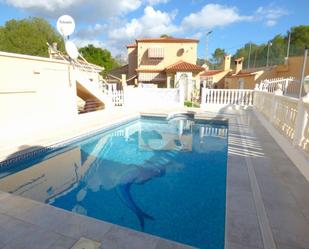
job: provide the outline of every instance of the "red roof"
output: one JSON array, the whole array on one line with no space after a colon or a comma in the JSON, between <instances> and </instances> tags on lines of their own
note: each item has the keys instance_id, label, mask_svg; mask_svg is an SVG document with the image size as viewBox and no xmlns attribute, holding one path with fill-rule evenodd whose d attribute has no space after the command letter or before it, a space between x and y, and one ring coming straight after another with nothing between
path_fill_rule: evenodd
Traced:
<instances>
[{"instance_id":1,"label":"red roof","mask_svg":"<svg viewBox=\"0 0 309 249\"><path fill-rule=\"evenodd\" d=\"M232 73L226 76L231 78L234 77L248 77L253 76L258 72L251 72L241 71L236 74L232 74Z\"/></svg>"},{"instance_id":2,"label":"red roof","mask_svg":"<svg viewBox=\"0 0 309 249\"><path fill-rule=\"evenodd\" d=\"M223 72L223 70L210 70L206 71L199 75L203 77L204 76L210 76Z\"/></svg>"},{"instance_id":3,"label":"red roof","mask_svg":"<svg viewBox=\"0 0 309 249\"><path fill-rule=\"evenodd\" d=\"M137 39L136 42L152 42L169 43L197 43L200 41L196 39L179 38L169 37L161 37L159 38L149 38Z\"/></svg>"},{"instance_id":4,"label":"red roof","mask_svg":"<svg viewBox=\"0 0 309 249\"><path fill-rule=\"evenodd\" d=\"M139 72L146 72L159 73L164 71L164 69L149 69L137 68L136 71Z\"/></svg>"},{"instance_id":5,"label":"red roof","mask_svg":"<svg viewBox=\"0 0 309 249\"><path fill-rule=\"evenodd\" d=\"M195 64L192 64L181 60L171 65L167 67L166 67L165 71L168 72L184 71L188 71L190 72L194 71L196 72L200 72L205 70L204 68Z\"/></svg>"},{"instance_id":6,"label":"red roof","mask_svg":"<svg viewBox=\"0 0 309 249\"><path fill-rule=\"evenodd\" d=\"M137 44L130 44L125 47L129 48L133 48L137 47Z\"/></svg>"}]
</instances>

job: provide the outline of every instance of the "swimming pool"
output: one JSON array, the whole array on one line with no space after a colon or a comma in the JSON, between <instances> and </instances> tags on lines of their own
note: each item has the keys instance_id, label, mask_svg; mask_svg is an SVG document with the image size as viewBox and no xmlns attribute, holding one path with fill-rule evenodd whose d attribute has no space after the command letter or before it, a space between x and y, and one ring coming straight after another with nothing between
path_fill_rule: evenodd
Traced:
<instances>
[{"instance_id":1,"label":"swimming pool","mask_svg":"<svg viewBox=\"0 0 309 249\"><path fill-rule=\"evenodd\" d=\"M35 157L1 169L0 189L9 192L50 204L71 211L176 241L201 248L214 249L224 249L226 180L227 148L227 124L220 122L190 119L182 116L168 120L165 118L143 117L106 131L97 133L84 139L69 143L52 150L48 150Z\"/></svg>"}]
</instances>

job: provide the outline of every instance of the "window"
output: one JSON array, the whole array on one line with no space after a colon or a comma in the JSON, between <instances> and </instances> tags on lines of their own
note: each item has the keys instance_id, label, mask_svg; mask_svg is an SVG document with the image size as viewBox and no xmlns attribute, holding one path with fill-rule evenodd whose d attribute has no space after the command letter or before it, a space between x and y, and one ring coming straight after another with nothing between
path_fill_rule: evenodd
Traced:
<instances>
[{"instance_id":1,"label":"window","mask_svg":"<svg viewBox=\"0 0 309 249\"><path fill-rule=\"evenodd\" d=\"M153 48L148 48L148 58L154 59L163 58L164 58L164 48L158 47L151 47Z\"/></svg>"}]
</instances>

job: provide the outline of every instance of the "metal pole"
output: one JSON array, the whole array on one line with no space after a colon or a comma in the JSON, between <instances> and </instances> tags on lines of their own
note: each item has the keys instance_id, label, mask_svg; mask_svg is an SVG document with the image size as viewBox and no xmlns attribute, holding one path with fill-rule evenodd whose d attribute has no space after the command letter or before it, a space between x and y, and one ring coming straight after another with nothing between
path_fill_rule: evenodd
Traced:
<instances>
[{"instance_id":1,"label":"metal pole","mask_svg":"<svg viewBox=\"0 0 309 249\"><path fill-rule=\"evenodd\" d=\"M301 82L299 95L299 99L301 99L302 91L304 80L305 71L307 59L308 53L309 48L307 47L305 47L304 58L301 77Z\"/></svg>"},{"instance_id":2,"label":"metal pole","mask_svg":"<svg viewBox=\"0 0 309 249\"><path fill-rule=\"evenodd\" d=\"M289 55L290 47L291 36L291 32L289 32L288 41L287 54L286 58L287 57L288 59Z\"/></svg>"},{"instance_id":3,"label":"metal pole","mask_svg":"<svg viewBox=\"0 0 309 249\"><path fill-rule=\"evenodd\" d=\"M208 34L206 34L206 38L205 51L205 63L207 64L208 49Z\"/></svg>"},{"instance_id":4,"label":"metal pole","mask_svg":"<svg viewBox=\"0 0 309 249\"><path fill-rule=\"evenodd\" d=\"M205 63L207 63L208 55L208 36L213 32L211 31L210 31L206 33L206 37L205 52L206 52L205 59Z\"/></svg>"},{"instance_id":5,"label":"metal pole","mask_svg":"<svg viewBox=\"0 0 309 249\"><path fill-rule=\"evenodd\" d=\"M266 67L268 67L269 61L269 56L270 44L272 43L268 42L267 56Z\"/></svg>"},{"instance_id":6,"label":"metal pole","mask_svg":"<svg viewBox=\"0 0 309 249\"><path fill-rule=\"evenodd\" d=\"M251 52L251 44L253 43L250 42L249 52L248 59L248 65L247 67L249 70L250 66Z\"/></svg>"}]
</instances>

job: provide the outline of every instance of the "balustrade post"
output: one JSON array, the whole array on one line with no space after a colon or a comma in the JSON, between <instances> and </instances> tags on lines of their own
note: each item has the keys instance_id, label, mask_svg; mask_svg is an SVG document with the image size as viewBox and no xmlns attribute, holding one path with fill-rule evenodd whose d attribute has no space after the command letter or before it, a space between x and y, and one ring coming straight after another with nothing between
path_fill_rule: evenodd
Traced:
<instances>
[{"instance_id":1,"label":"balustrade post","mask_svg":"<svg viewBox=\"0 0 309 249\"><path fill-rule=\"evenodd\" d=\"M276 96L278 96L282 95L282 90L278 89L273 93L271 107L270 117L268 118L270 118L270 122L273 123L274 123L276 116L277 109L277 105Z\"/></svg>"},{"instance_id":2,"label":"balustrade post","mask_svg":"<svg viewBox=\"0 0 309 249\"><path fill-rule=\"evenodd\" d=\"M126 79L126 74L121 74L121 81L122 87L124 90L127 86Z\"/></svg>"},{"instance_id":3,"label":"balustrade post","mask_svg":"<svg viewBox=\"0 0 309 249\"><path fill-rule=\"evenodd\" d=\"M206 103L206 88L202 87L201 102L201 107L205 107Z\"/></svg>"},{"instance_id":4,"label":"balustrade post","mask_svg":"<svg viewBox=\"0 0 309 249\"><path fill-rule=\"evenodd\" d=\"M297 107L297 113L295 125L294 129L295 131L293 142L293 144L296 148L297 147L300 145L303 135L306 124L307 114L304 105L305 103L309 103L309 94L306 95L306 96L300 99L299 99Z\"/></svg>"}]
</instances>

